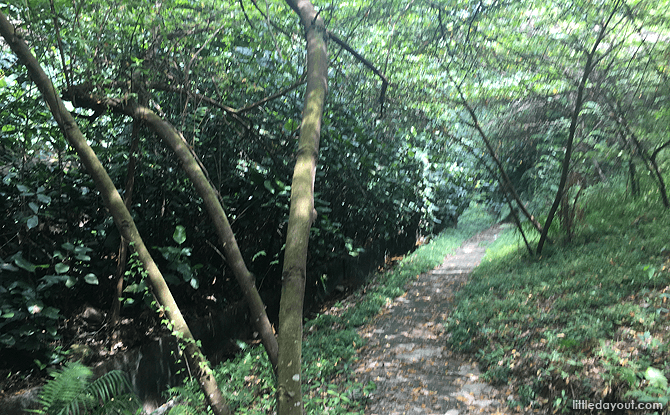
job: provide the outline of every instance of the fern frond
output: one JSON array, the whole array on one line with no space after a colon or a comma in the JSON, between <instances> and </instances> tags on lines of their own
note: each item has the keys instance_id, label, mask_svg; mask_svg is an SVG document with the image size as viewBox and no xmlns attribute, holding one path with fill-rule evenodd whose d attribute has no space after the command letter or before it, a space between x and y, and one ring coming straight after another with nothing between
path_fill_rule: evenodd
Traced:
<instances>
[{"instance_id":1,"label":"fern frond","mask_svg":"<svg viewBox=\"0 0 670 415\"><path fill-rule=\"evenodd\" d=\"M85 389L84 393L92 396L97 400L105 402L109 401L110 399L123 393L131 389L131 388L126 375L123 371L117 370L112 370L94 381Z\"/></svg>"},{"instance_id":2,"label":"fern frond","mask_svg":"<svg viewBox=\"0 0 670 415\"><path fill-rule=\"evenodd\" d=\"M116 396L120 395L127 390L131 389L125 373L118 370L111 371L92 382L90 380L93 374L89 368L79 362L69 362L63 368L52 373L52 379L43 388L39 398L41 408L32 412L41 415L79 415L82 410L86 412L88 410L109 402ZM128 411L123 410L109 413L124 414L135 414L139 403L133 408L128 405Z\"/></svg>"},{"instance_id":3,"label":"fern frond","mask_svg":"<svg viewBox=\"0 0 670 415\"><path fill-rule=\"evenodd\" d=\"M39 402L42 408L35 412L39 414L49 414L58 415L71 413L77 415L79 406L85 403L85 397L81 394L86 388L92 375L92 371L84 365L78 362L67 363L64 368L55 371L51 373L52 379L43 388L39 398Z\"/></svg>"}]
</instances>

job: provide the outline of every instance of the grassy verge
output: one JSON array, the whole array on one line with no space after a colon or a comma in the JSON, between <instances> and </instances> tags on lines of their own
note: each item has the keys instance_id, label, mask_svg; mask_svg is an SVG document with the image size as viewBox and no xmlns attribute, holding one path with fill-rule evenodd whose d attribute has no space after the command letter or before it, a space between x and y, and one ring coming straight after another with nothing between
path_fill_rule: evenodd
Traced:
<instances>
[{"instance_id":1,"label":"grassy verge","mask_svg":"<svg viewBox=\"0 0 670 415\"><path fill-rule=\"evenodd\" d=\"M345 301L340 302L330 309L305 323L305 338L303 344L303 388L305 409L308 414L363 414L364 403L369 392L375 388L374 384L362 384L354 378L351 367L356 359L357 349L363 345L363 339L358 336L356 329L374 317L387 302L403 293L406 283L419 274L439 266L447 254L461 245L463 241L492 224L492 219L481 207L473 206L461 216L458 229L448 229L430 243L421 247L406 257L392 270L376 276L371 284ZM270 366L262 347L250 347L236 359L221 365L215 369L216 378L237 414L270 414L275 406L275 384ZM204 408L198 406L203 400L195 384L188 382L185 386L173 389L171 394L184 405L171 409L176 413L206 413Z\"/></svg>"},{"instance_id":2,"label":"grassy verge","mask_svg":"<svg viewBox=\"0 0 670 415\"><path fill-rule=\"evenodd\" d=\"M489 381L513 384L517 398L511 405L525 412L542 409L554 413L572 413L572 400L588 400L592 402L659 402L667 406L670 395L667 379L670 375L668 355L670 341L669 296L670 239L670 213L659 206L650 206L644 200L636 201L626 200L622 189L599 187L591 189L582 202L588 209L571 243L557 243L546 249L541 258L529 257L514 231L507 232L491 246L483 262L474 272L470 282L457 295L455 308L446 324L450 345L457 350L476 353ZM643 413L655 413L652 408Z\"/></svg>"}]
</instances>

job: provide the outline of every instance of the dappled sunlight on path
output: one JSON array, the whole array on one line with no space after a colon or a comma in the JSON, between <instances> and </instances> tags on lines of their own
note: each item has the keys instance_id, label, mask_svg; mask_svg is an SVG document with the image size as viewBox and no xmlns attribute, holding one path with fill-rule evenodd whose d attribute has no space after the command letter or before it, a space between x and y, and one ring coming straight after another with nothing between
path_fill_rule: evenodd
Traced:
<instances>
[{"instance_id":1,"label":"dappled sunlight on path","mask_svg":"<svg viewBox=\"0 0 670 415\"><path fill-rule=\"evenodd\" d=\"M386 306L371 323L361 328L360 333L368 342L360 351L360 358L355 369L360 381L374 381L378 388L371 396L364 412L368 415L394 415L417 414L437 415L500 414L512 413L505 403L505 393L481 381L477 365L466 357L454 354L446 346L446 335L442 324L450 309L453 295L467 280L467 276L480 262L486 251L485 245L495 240L500 231L500 227L494 226L465 242L454 254L447 257L441 266L416 278L409 286L407 292Z\"/></svg>"}]
</instances>

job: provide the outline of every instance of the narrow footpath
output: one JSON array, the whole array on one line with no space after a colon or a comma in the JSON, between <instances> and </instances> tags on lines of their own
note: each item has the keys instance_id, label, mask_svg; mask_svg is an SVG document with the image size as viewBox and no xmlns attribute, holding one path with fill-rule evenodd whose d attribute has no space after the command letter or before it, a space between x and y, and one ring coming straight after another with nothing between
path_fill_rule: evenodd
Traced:
<instances>
[{"instance_id":1,"label":"narrow footpath","mask_svg":"<svg viewBox=\"0 0 670 415\"><path fill-rule=\"evenodd\" d=\"M480 233L467 241L455 252L447 257L441 266L420 276L412 282L403 296L397 298L390 304L371 322L360 329L361 336L367 339L367 344L359 351L360 359L355 370L362 382L373 381L378 386L369 399L365 415L406 415L415 414L438 415L491 414L512 414L505 402L505 393L481 381L476 362L470 361L468 357L452 353L446 345L446 335L442 324L451 308L454 293L466 282L470 273L481 261L488 245L496 239L501 230L499 226L495 226Z\"/></svg>"}]
</instances>

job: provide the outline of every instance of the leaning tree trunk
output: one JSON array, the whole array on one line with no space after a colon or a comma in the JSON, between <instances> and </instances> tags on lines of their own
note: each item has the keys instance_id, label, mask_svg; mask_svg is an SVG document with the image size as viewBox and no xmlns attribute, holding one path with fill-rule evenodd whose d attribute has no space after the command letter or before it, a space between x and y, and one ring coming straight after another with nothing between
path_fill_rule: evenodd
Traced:
<instances>
[{"instance_id":1,"label":"leaning tree trunk","mask_svg":"<svg viewBox=\"0 0 670 415\"><path fill-rule=\"evenodd\" d=\"M634 160L631 155L628 162L629 164L629 174L631 185L631 194L633 198L639 197L639 186L638 179L636 173L636 169Z\"/></svg>"},{"instance_id":2,"label":"leaning tree trunk","mask_svg":"<svg viewBox=\"0 0 670 415\"><path fill-rule=\"evenodd\" d=\"M252 321L260 336L269 359L275 372L278 364L278 345L269 320L262 300L255 285L255 278L247 268L230 224L216 192L210 183L192 151L180 133L169 123L161 118L146 107L130 104L126 106L128 113L136 119L143 120L172 149L179 159L184 170L193 183L196 190L202 199L222 245L225 256L240 286L251 313Z\"/></svg>"},{"instance_id":3,"label":"leaning tree trunk","mask_svg":"<svg viewBox=\"0 0 670 415\"><path fill-rule=\"evenodd\" d=\"M310 229L316 214L314 206L314 185L323 110L327 91L327 73L328 63L325 24L309 0L287 0L288 5L299 15L305 33L307 46L307 84L305 94L305 102L291 189L291 199L282 277L282 291L280 304L278 337L279 349L278 383L277 390L277 415L296 415L304 413L301 391L301 353L303 329L302 323L308 244Z\"/></svg>"},{"instance_id":4,"label":"leaning tree trunk","mask_svg":"<svg viewBox=\"0 0 670 415\"><path fill-rule=\"evenodd\" d=\"M657 163L656 158L660 151L667 146L670 142L666 143L655 150L654 151L651 156L648 156L646 151L637 137L628 125L622 115L620 115L620 122L623 127L638 151L639 155L649 170L654 176L658 184L658 189L661 196L661 201L666 209L670 208L670 202L668 198L665 182L662 174Z\"/></svg>"},{"instance_id":5,"label":"leaning tree trunk","mask_svg":"<svg viewBox=\"0 0 670 415\"><path fill-rule=\"evenodd\" d=\"M504 194L512 197L521 211L532 224L539 233L543 232L542 227L537 220L527 209L525 205L516 191L512 182L506 172L502 163L496 153L487 135L484 131L480 124L477 116L474 110L465 97L460 86L455 81L447 71L447 75L456 88L461 99L461 103L466 109L472 120L472 126L475 128L486 147L489 155L493 160L499 172L499 181L503 188Z\"/></svg>"},{"instance_id":6,"label":"leaning tree trunk","mask_svg":"<svg viewBox=\"0 0 670 415\"><path fill-rule=\"evenodd\" d=\"M486 160L476 152L474 148L453 135L449 135L453 140L457 142L485 168L491 176L496 178L496 179L503 189L506 189L506 185L502 176L496 174L493 168L487 164ZM512 201L508 192L504 190L503 194L510 210L510 214L515 222L515 225L520 233L525 243L529 255L533 256L533 251L528 241L520 221L519 216L512 205ZM482 129L482 137L486 143L488 140ZM502 164L497 164L500 173ZM495 154L488 153L497 159ZM520 200L514 199L519 204Z\"/></svg>"},{"instance_id":7,"label":"leaning tree trunk","mask_svg":"<svg viewBox=\"0 0 670 415\"><path fill-rule=\"evenodd\" d=\"M132 100L123 100L104 98L99 98L89 95L85 88L72 87L68 93L73 101L78 105L96 109L107 109L130 116L134 119L145 122L173 151L181 163L184 170L202 199L222 245L225 256L243 292L246 301L250 309L253 324L259 333L263 344L273 368L276 372L278 357L278 346L262 300L255 286L255 278L247 268L224 210L214 189L195 155L183 137L172 124L164 120L152 111Z\"/></svg>"},{"instance_id":8,"label":"leaning tree trunk","mask_svg":"<svg viewBox=\"0 0 670 415\"><path fill-rule=\"evenodd\" d=\"M564 158L561 167L561 176L555 198L546 219L536 250L537 255L540 255L548 236L548 232L562 198L563 200L563 195L568 176L571 161L572 149L580 112L583 104L584 93L589 76L595 65L594 60L598 47L605 36L608 25L621 3L618 0L614 5L610 14L606 22L600 27L600 31L591 51L584 52L587 58L582 76L577 92L574 109L572 113L571 120Z\"/></svg>"},{"instance_id":9,"label":"leaning tree trunk","mask_svg":"<svg viewBox=\"0 0 670 415\"><path fill-rule=\"evenodd\" d=\"M0 12L0 32L16 55L27 68L30 76L40 90L54 117L69 143L75 150L94 181L122 236L132 243L146 271L161 306L169 320L173 332L181 341L185 349L187 361L194 372L207 401L216 415L230 415L229 408L217 385L212 372L207 361L197 345L163 277L144 244L132 218L114 184L92 149L88 144L73 118L62 102L56 89L26 44L16 32L13 26L2 12Z\"/></svg>"}]
</instances>

